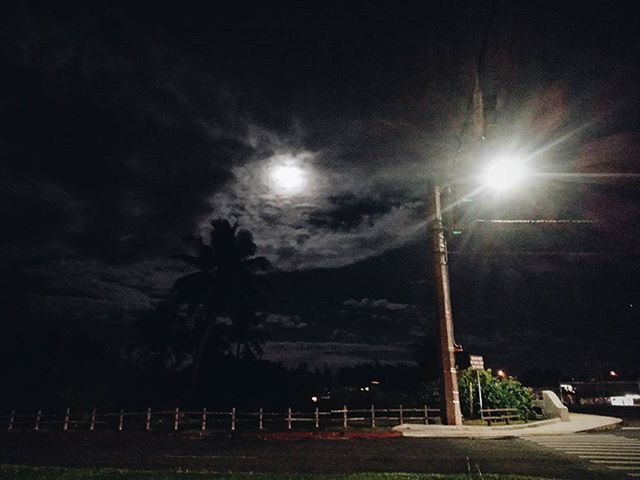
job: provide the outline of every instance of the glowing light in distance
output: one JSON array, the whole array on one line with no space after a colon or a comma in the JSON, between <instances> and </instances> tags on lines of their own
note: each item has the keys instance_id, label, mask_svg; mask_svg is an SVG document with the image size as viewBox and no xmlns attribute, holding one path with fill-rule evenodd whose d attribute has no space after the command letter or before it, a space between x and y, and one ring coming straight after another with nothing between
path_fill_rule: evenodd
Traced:
<instances>
[{"instance_id":1,"label":"glowing light in distance","mask_svg":"<svg viewBox=\"0 0 640 480\"><path fill-rule=\"evenodd\" d=\"M279 165L274 167L273 167L270 173L271 179L278 188L286 193L296 193L302 190L306 184L306 176L304 171L300 168L294 165Z\"/></svg>"},{"instance_id":2,"label":"glowing light in distance","mask_svg":"<svg viewBox=\"0 0 640 480\"><path fill-rule=\"evenodd\" d=\"M499 192L504 192L512 189L519 185L525 177L527 172L522 162L512 159L501 159L489 165L482 175L482 179L484 186Z\"/></svg>"},{"instance_id":3,"label":"glowing light in distance","mask_svg":"<svg viewBox=\"0 0 640 480\"><path fill-rule=\"evenodd\" d=\"M497 371L497 376L501 378L502 378L506 377L506 373L501 369Z\"/></svg>"}]
</instances>

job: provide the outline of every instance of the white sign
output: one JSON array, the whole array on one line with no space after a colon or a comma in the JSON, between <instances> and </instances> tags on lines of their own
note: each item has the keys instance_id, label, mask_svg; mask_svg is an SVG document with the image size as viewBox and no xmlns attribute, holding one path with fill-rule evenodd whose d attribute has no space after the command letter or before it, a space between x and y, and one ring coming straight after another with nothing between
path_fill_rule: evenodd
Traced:
<instances>
[{"instance_id":1,"label":"white sign","mask_svg":"<svg viewBox=\"0 0 640 480\"><path fill-rule=\"evenodd\" d=\"M484 370L484 361L482 356L472 355L470 355L470 368L473 370Z\"/></svg>"}]
</instances>

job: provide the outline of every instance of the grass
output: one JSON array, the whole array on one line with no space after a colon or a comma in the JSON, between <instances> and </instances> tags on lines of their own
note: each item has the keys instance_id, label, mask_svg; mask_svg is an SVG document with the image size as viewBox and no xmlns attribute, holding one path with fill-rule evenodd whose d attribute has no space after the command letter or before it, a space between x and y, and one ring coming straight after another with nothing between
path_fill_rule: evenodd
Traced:
<instances>
[{"instance_id":1,"label":"grass","mask_svg":"<svg viewBox=\"0 0 640 480\"><path fill-rule=\"evenodd\" d=\"M529 477L510 475L448 475L401 473L365 473L334 475L263 474L243 473L224 474L199 471L150 471L104 468L88 469L84 468L40 467L6 465L0 465L0 477L4 480L167 480L294 480L298 479L313 480L540 480L533 477Z\"/></svg>"}]
</instances>

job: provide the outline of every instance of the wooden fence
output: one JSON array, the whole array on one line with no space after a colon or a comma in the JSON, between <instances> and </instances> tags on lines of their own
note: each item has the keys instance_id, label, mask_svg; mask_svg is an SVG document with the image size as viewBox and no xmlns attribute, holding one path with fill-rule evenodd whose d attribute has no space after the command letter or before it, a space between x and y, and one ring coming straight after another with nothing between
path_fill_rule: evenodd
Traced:
<instances>
[{"instance_id":1,"label":"wooden fence","mask_svg":"<svg viewBox=\"0 0 640 480\"><path fill-rule=\"evenodd\" d=\"M258 411L248 412L237 411L234 407L228 411L209 410L205 408L201 410L153 410L149 407L146 411L138 412L121 410L116 412L102 412L95 409L91 411L74 411L68 408L61 412L49 412L42 410L32 413L25 413L14 411L0 417L7 431L129 431L166 432L249 431L315 430L333 428L368 428L387 427L407 423L433 424L439 420L439 410L425 406L418 408L406 408L401 405L397 408L376 409L373 405L366 409L350 409L345 405L342 409L321 411L317 408L312 412L293 411L290 407L284 412L266 412L261 407Z\"/></svg>"}]
</instances>

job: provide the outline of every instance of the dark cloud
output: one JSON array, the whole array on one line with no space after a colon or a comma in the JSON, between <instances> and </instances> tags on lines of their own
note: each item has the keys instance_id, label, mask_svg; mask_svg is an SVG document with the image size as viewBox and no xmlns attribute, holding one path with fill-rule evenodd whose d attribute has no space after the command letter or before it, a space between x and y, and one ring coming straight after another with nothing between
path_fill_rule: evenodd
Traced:
<instances>
[{"instance_id":1,"label":"dark cloud","mask_svg":"<svg viewBox=\"0 0 640 480\"><path fill-rule=\"evenodd\" d=\"M263 322L270 325L274 325L289 329L301 329L307 327L306 323L302 321L300 315L287 315L283 314L269 313L264 316Z\"/></svg>"},{"instance_id":2,"label":"dark cloud","mask_svg":"<svg viewBox=\"0 0 640 480\"><path fill-rule=\"evenodd\" d=\"M10 153L4 168L10 170L14 184L41 184L60 193L34 196L38 189L15 189L10 203L3 202L3 208L11 211L8 227L19 235L26 231L30 221L40 223L51 240L67 242L89 255L115 262L130 262L161 253L173 239L192 231L198 219L209 211L209 195L232 178L231 167L249 158L255 150L248 142L247 126L251 120L235 121L242 116L214 74L204 84L202 74L163 41L149 42L142 29L128 23L117 11L67 11L69 15L54 19L46 9L30 9L25 6L15 12L14 27L5 46L11 60L4 80L12 94L3 104L3 138ZM106 28L107 22L120 28L119 35ZM47 222L58 225L47 229Z\"/></svg>"},{"instance_id":3,"label":"dark cloud","mask_svg":"<svg viewBox=\"0 0 640 480\"><path fill-rule=\"evenodd\" d=\"M185 6L146 2L73 4L20 2L2 5L3 96L0 135L3 163L0 169L0 256L14 275L24 275L25 302L42 311L77 312L109 318L114 310L132 313L160 300L183 267L165 260L178 248L181 236L206 230L210 218L227 216L253 232L260 249L282 273L274 275L274 303L268 326L287 332L291 341L338 338L344 343L297 345L300 358L323 357L336 362L376 358L376 347L363 354L355 344L409 341L433 316L427 254L425 201L427 180L441 174L455 154L463 125L479 47L490 12L485 3L390 3L329 2L308 4L247 2ZM496 95L497 125L490 133L486 149L517 145L517 152L538 153L530 163L541 171L625 174L628 181L637 173L640 70L636 61L640 44L630 7L566 2L547 9L535 3L499 2L481 82L487 96ZM510 339L499 344L509 353L532 338L550 344L549 351L566 359L550 339L558 324L580 326L578 345L587 345L596 337L593 325L611 317L623 333L625 313L600 308L592 298L617 304L638 294L590 256L575 256L584 251L637 251L638 197L633 183L568 178L527 187L518 198L476 206L485 218L588 218L601 222L589 230L477 226L451 245L456 318L469 343L483 349L486 335L503 335L511 315L525 323L537 320L548 336ZM297 195L284 195L269 184L269 168L286 161L298 162L311 180ZM515 266L496 256L500 250L573 252L555 263L533 257ZM546 280L561 292L569 285L583 285L570 302L548 291ZM485 158L474 156L460 168L468 175L480 168ZM580 281L604 275L607 293ZM402 348L380 352L380 359L404 358ZM636 257L622 265L629 278L636 278ZM564 278L565 270L582 274Z\"/></svg>"},{"instance_id":4,"label":"dark cloud","mask_svg":"<svg viewBox=\"0 0 640 480\"><path fill-rule=\"evenodd\" d=\"M382 199L370 198L371 197L357 198L354 193L349 192L341 195L329 197L330 208L326 211L322 212L313 213L309 216L308 220L311 225L318 227L325 227L334 230L343 230L347 232L363 223L372 224L376 218L387 213L397 204L387 198Z\"/></svg>"},{"instance_id":5,"label":"dark cloud","mask_svg":"<svg viewBox=\"0 0 640 480\"><path fill-rule=\"evenodd\" d=\"M415 308L415 306L406 304L398 303L393 303L386 299L374 299L364 298L360 300L350 299L344 301L343 305L351 307L369 309L380 309L394 311L405 310Z\"/></svg>"},{"instance_id":6,"label":"dark cloud","mask_svg":"<svg viewBox=\"0 0 640 480\"><path fill-rule=\"evenodd\" d=\"M376 362L395 364L412 362L411 351L407 346L402 344L394 345L381 345L347 342L269 342L265 347L265 358L277 362L290 366L295 366L302 362L312 367L326 365L330 367L336 367Z\"/></svg>"}]
</instances>

